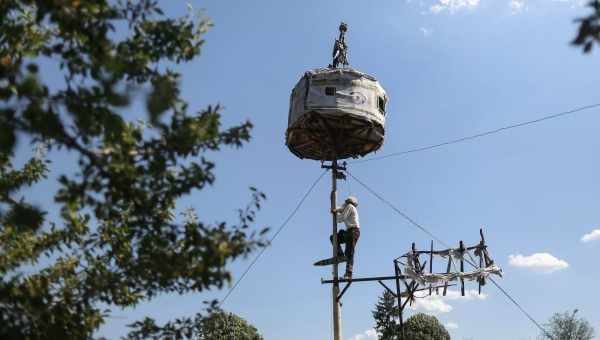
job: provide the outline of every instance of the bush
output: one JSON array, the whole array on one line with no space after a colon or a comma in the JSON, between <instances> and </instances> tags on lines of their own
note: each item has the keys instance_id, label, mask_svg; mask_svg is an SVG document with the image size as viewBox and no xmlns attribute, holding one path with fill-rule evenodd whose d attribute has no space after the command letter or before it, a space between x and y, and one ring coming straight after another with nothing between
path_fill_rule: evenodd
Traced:
<instances>
[{"instance_id":1,"label":"bush","mask_svg":"<svg viewBox=\"0 0 600 340\"><path fill-rule=\"evenodd\" d=\"M450 335L443 325L433 316L428 315L421 313L409 317L404 326L405 339L416 340L450 340Z\"/></svg>"}]
</instances>

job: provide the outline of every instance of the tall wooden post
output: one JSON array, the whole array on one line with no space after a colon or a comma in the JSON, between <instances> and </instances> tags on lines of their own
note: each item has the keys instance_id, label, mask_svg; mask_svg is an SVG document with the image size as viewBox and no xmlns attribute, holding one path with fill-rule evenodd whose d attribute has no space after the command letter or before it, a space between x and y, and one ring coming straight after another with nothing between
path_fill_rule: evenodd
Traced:
<instances>
[{"instance_id":1,"label":"tall wooden post","mask_svg":"<svg viewBox=\"0 0 600 340\"><path fill-rule=\"evenodd\" d=\"M332 274L334 282L332 288L333 323L334 340L342 340L341 321L341 306L338 298L340 290L338 278L338 263L334 263L332 267ZM333 250L333 258L337 257L338 242L337 235L337 217L335 211L337 208L337 174L338 166L337 161L335 158L332 162L332 188L330 197L331 201L332 220Z\"/></svg>"},{"instance_id":2,"label":"tall wooden post","mask_svg":"<svg viewBox=\"0 0 600 340\"><path fill-rule=\"evenodd\" d=\"M396 294L398 306L399 331L400 332L399 337L400 340L404 340L404 327L403 314L402 295L400 283L400 276L401 272L397 260L394 260L395 279L396 283Z\"/></svg>"},{"instance_id":3,"label":"tall wooden post","mask_svg":"<svg viewBox=\"0 0 600 340\"><path fill-rule=\"evenodd\" d=\"M462 239L459 243L459 248L461 256L460 261L460 272L463 273L464 271L464 261L465 247L463 242ZM461 296L465 296L464 280L463 277L460 277L461 291Z\"/></svg>"}]
</instances>

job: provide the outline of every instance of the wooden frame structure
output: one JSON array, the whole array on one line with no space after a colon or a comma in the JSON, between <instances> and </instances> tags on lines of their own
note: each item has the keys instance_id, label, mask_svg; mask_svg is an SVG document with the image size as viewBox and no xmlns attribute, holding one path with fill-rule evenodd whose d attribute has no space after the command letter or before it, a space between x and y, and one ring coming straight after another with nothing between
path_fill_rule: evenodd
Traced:
<instances>
[{"instance_id":1,"label":"wooden frame structure","mask_svg":"<svg viewBox=\"0 0 600 340\"><path fill-rule=\"evenodd\" d=\"M481 294L481 289L486 283L486 277L492 274L501 275L501 269L495 265L489 254L482 229L480 229L480 243L466 248L463 241L459 241L458 248L451 248L439 250L434 250L432 240L429 250L417 250L414 242L410 251L393 260L395 275L346 279L335 277L330 280L321 280L321 284L332 284L338 287L341 282L346 284L336 297L337 303L341 303L341 298L354 282L377 282L397 299L399 327L399 338L404 340L404 322L403 313L407 305L411 305L418 298L424 298L433 294L439 295L439 290L442 289L442 296L446 295L448 287L456 285L448 282L459 280L461 295L465 296L465 279L478 281L478 293ZM445 273L433 273L434 256L448 257ZM465 261L474 267L475 271L465 272L464 267ZM395 290L391 289L383 281L395 281ZM414 294L421 291L429 291L426 296L418 296ZM421 256L427 256L427 260L421 262ZM455 259L459 261L459 271L456 267ZM479 258L478 265L473 257ZM443 282L443 285L433 283ZM474 257L470 254L472 250Z\"/></svg>"}]
</instances>

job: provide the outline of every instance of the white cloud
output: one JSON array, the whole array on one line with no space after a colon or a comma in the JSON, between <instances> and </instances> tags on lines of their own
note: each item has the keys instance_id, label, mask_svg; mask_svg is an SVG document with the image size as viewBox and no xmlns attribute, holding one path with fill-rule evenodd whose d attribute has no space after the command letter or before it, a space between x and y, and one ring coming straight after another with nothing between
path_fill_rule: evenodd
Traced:
<instances>
[{"instance_id":1,"label":"white cloud","mask_svg":"<svg viewBox=\"0 0 600 340\"><path fill-rule=\"evenodd\" d=\"M424 291L417 295L417 298L411 307L414 310L419 310L434 314L447 313L453 310L453 307L446 301L459 300L463 300L467 301L472 300L483 300L487 298L487 295L483 293L479 295L477 290L465 290L465 296L461 296L461 292L454 290L448 290L446 296L442 296L440 290L440 295L435 295L435 293L428 297L428 292Z\"/></svg>"},{"instance_id":2,"label":"white cloud","mask_svg":"<svg viewBox=\"0 0 600 340\"><path fill-rule=\"evenodd\" d=\"M587 5L585 4L589 3L589 0L553 0L554 2L569 3L571 4L571 7L577 7Z\"/></svg>"},{"instance_id":3,"label":"white cloud","mask_svg":"<svg viewBox=\"0 0 600 340\"><path fill-rule=\"evenodd\" d=\"M528 3L533 7L545 6L552 3L568 5L573 8L585 6L590 0L550 0L552 1L544 0L505 0L513 14L517 14L528 10ZM462 10L466 10L473 9L479 6L482 0L436 0L433 4L429 6L429 12L435 14L447 11L447 12L452 13ZM406 0L407 4L414 1ZM487 0L491 3L495 1ZM421 14L425 14L428 12L424 12ZM420 1L421 4L423 0Z\"/></svg>"},{"instance_id":4,"label":"white cloud","mask_svg":"<svg viewBox=\"0 0 600 340\"><path fill-rule=\"evenodd\" d=\"M461 295L460 291L456 290L448 290L445 298L449 299L450 300L484 300L488 298L487 294L483 293L479 294L477 290L472 289L468 289L466 290L465 291L465 296Z\"/></svg>"},{"instance_id":5,"label":"white cloud","mask_svg":"<svg viewBox=\"0 0 600 340\"><path fill-rule=\"evenodd\" d=\"M430 37L433 32L433 30L429 28L424 27L420 27L419 31L420 30L424 37Z\"/></svg>"},{"instance_id":6,"label":"white cloud","mask_svg":"<svg viewBox=\"0 0 600 340\"><path fill-rule=\"evenodd\" d=\"M512 13L515 14L520 13L526 9L525 0L510 0L509 5L510 8Z\"/></svg>"},{"instance_id":7,"label":"white cloud","mask_svg":"<svg viewBox=\"0 0 600 340\"><path fill-rule=\"evenodd\" d=\"M462 9L471 9L477 7L479 4L480 0L438 0L438 2L430 7L430 11L434 13L439 13L444 11L448 11L452 13Z\"/></svg>"},{"instance_id":8,"label":"white cloud","mask_svg":"<svg viewBox=\"0 0 600 340\"><path fill-rule=\"evenodd\" d=\"M450 329L458 329L459 327L457 323L453 322L448 322L445 324L445 328Z\"/></svg>"},{"instance_id":9,"label":"white cloud","mask_svg":"<svg viewBox=\"0 0 600 340\"><path fill-rule=\"evenodd\" d=\"M582 236L581 241L581 242L588 243L586 242L596 241L600 240L600 229L594 229L589 233Z\"/></svg>"},{"instance_id":10,"label":"white cloud","mask_svg":"<svg viewBox=\"0 0 600 340\"><path fill-rule=\"evenodd\" d=\"M375 329L371 329L359 334L357 334L348 339L349 340L363 340L372 339L377 340L378 338Z\"/></svg>"},{"instance_id":11,"label":"white cloud","mask_svg":"<svg viewBox=\"0 0 600 340\"><path fill-rule=\"evenodd\" d=\"M574 8L586 6L589 2L589 0L552 0L551 2L562 4L569 5L569 7ZM526 0L528 1L530 0Z\"/></svg>"},{"instance_id":12,"label":"white cloud","mask_svg":"<svg viewBox=\"0 0 600 340\"><path fill-rule=\"evenodd\" d=\"M364 333L369 337L371 337L376 339L377 338L377 334L375 329L371 329L369 330L368 330Z\"/></svg>"},{"instance_id":13,"label":"white cloud","mask_svg":"<svg viewBox=\"0 0 600 340\"><path fill-rule=\"evenodd\" d=\"M509 264L512 266L531 269L539 271L546 273L549 273L567 268L569 265L566 261L559 259L548 253L535 253L531 255L525 256L520 254L514 255L509 255Z\"/></svg>"},{"instance_id":14,"label":"white cloud","mask_svg":"<svg viewBox=\"0 0 600 340\"><path fill-rule=\"evenodd\" d=\"M418 310L423 311L429 313L447 313L453 310L453 307L447 303L439 296L431 295L433 296L427 298L417 299L411 307L414 310Z\"/></svg>"}]
</instances>

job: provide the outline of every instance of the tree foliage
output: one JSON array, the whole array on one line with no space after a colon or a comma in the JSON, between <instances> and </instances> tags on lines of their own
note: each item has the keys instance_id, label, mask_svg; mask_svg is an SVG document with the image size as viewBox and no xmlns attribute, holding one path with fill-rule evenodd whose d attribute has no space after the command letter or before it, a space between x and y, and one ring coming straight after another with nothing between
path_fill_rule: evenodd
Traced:
<instances>
[{"instance_id":1,"label":"tree foliage","mask_svg":"<svg viewBox=\"0 0 600 340\"><path fill-rule=\"evenodd\" d=\"M578 33L573 42L574 45L582 47L582 48L585 53L589 53L592 49L594 44L600 44L600 0L593 0L589 2L588 7L592 8L593 13L588 16L580 18L575 21L579 23Z\"/></svg>"},{"instance_id":2,"label":"tree foliage","mask_svg":"<svg viewBox=\"0 0 600 340\"><path fill-rule=\"evenodd\" d=\"M450 340L450 335L443 325L433 316L427 315L422 313L418 313L410 317L405 323L405 335L406 339L417 340Z\"/></svg>"},{"instance_id":3,"label":"tree foliage","mask_svg":"<svg viewBox=\"0 0 600 340\"><path fill-rule=\"evenodd\" d=\"M183 222L176 220L174 213L178 199L215 182L214 163L205 156L226 147L240 147L250 139L251 122L223 129L220 124L220 106L210 106L192 113L180 95L179 85L180 75L173 67L198 57L209 21L193 14L179 18L166 17L155 0L124 1L94 0L7 0L0 2L0 190L0 338L43 339L81 339L91 337L102 323L112 307L130 307L163 293L186 293L221 287L232 279L225 264L264 244L261 234L249 231L265 194L251 188L251 201L245 209L240 209L238 222L202 223L193 213ZM67 152L77 157L77 163L70 166L71 173L60 175L54 201L61 215L58 221L46 221L46 210L29 203L30 197L22 197L22 190L45 178L49 164L40 156L34 157L21 168L15 169L12 165L18 142L43 142L50 151ZM136 93L146 93L147 123L127 121L124 113ZM64 79L46 79L44 69L55 66Z\"/></svg>"},{"instance_id":4,"label":"tree foliage","mask_svg":"<svg viewBox=\"0 0 600 340\"><path fill-rule=\"evenodd\" d=\"M263 337L258 333L257 329L242 318L234 314L220 311L214 311L205 317L199 314L193 319L180 319L168 323L161 327L157 326L154 320L147 318L145 320L137 322L135 326L136 330L132 332L128 335L127 340L140 340L151 339L155 340L170 339L180 339L184 338L210 340L263 340Z\"/></svg>"},{"instance_id":5,"label":"tree foliage","mask_svg":"<svg viewBox=\"0 0 600 340\"><path fill-rule=\"evenodd\" d=\"M396 340L400 338L400 326L398 320L398 312L397 301L393 294L386 290L379 299L372 313L376 323L375 328L379 340ZM405 339L416 340L449 340L450 336L446 329L439 322L434 316L419 313L412 316L405 321L403 329Z\"/></svg>"},{"instance_id":6,"label":"tree foliage","mask_svg":"<svg viewBox=\"0 0 600 340\"><path fill-rule=\"evenodd\" d=\"M594 338L594 330L586 319L576 317L577 309L571 313L567 312L561 313L556 313L551 317L549 321L545 326L547 332L540 335L539 339L560 340L590 340Z\"/></svg>"},{"instance_id":7,"label":"tree foliage","mask_svg":"<svg viewBox=\"0 0 600 340\"><path fill-rule=\"evenodd\" d=\"M376 331L380 340L392 340L397 339L399 332L399 328L397 320L398 310L396 306L396 298L389 291L385 290L382 296L380 296L375 308L372 312L373 317L376 323L375 328Z\"/></svg>"}]
</instances>

